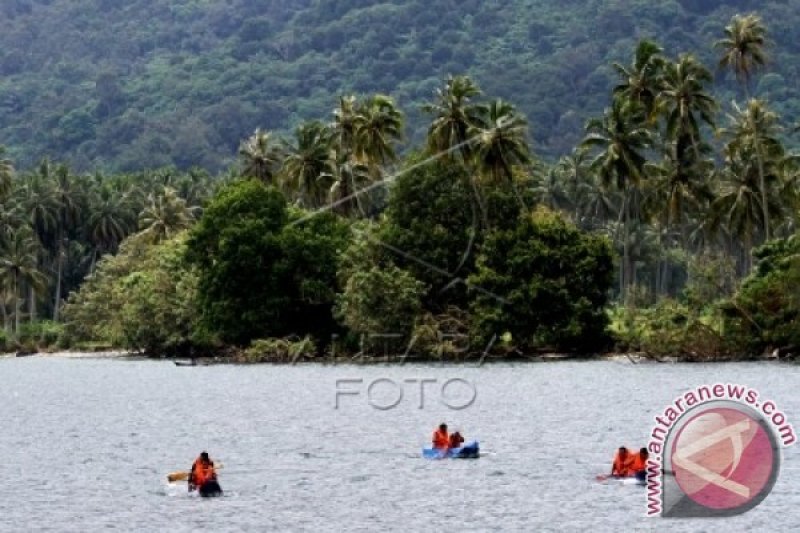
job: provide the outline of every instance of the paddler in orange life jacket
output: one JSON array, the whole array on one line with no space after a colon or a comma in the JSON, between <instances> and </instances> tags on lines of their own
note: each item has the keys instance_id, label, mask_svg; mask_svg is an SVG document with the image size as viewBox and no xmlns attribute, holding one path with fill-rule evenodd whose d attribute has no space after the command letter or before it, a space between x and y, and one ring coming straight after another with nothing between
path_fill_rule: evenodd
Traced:
<instances>
[{"instance_id":1,"label":"paddler in orange life jacket","mask_svg":"<svg viewBox=\"0 0 800 533\"><path fill-rule=\"evenodd\" d=\"M450 438L448 434L448 428L446 424L442 423L439 427L434 433L432 439L432 445L434 449L445 450L449 449L450 445Z\"/></svg>"},{"instance_id":2,"label":"paddler in orange life jacket","mask_svg":"<svg viewBox=\"0 0 800 533\"><path fill-rule=\"evenodd\" d=\"M189 490L190 492L194 490L211 480L216 480L216 473L213 461L210 460L208 453L204 451L200 455L195 461L192 466L188 481Z\"/></svg>"},{"instance_id":3,"label":"paddler in orange life jacket","mask_svg":"<svg viewBox=\"0 0 800 533\"><path fill-rule=\"evenodd\" d=\"M633 475L640 479L644 479L646 475L647 463L649 453L646 448L641 448L639 452L633 455L633 458L630 464L630 471L629 475Z\"/></svg>"},{"instance_id":4,"label":"paddler in orange life jacket","mask_svg":"<svg viewBox=\"0 0 800 533\"><path fill-rule=\"evenodd\" d=\"M633 474L631 468L633 460L633 456L624 446L619 448L614 458L610 475L614 477L627 477Z\"/></svg>"},{"instance_id":5,"label":"paddler in orange life jacket","mask_svg":"<svg viewBox=\"0 0 800 533\"><path fill-rule=\"evenodd\" d=\"M464 442L463 436L457 431L456 431L450 435L449 440L449 448L453 449L461 447Z\"/></svg>"}]
</instances>

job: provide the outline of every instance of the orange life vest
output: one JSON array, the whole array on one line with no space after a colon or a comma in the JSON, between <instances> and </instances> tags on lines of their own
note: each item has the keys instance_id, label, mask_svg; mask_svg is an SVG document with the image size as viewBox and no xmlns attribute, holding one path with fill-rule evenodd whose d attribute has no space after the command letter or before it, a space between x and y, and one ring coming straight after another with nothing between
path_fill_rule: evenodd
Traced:
<instances>
[{"instance_id":1,"label":"orange life vest","mask_svg":"<svg viewBox=\"0 0 800 533\"><path fill-rule=\"evenodd\" d=\"M434 448L439 449L448 449L450 442L448 433L446 431L436 430L433 435L432 442Z\"/></svg>"},{"instance_id":2,"label":"orange life vest","mask_svg":"<svg viewBox=\"0 0 800 533\"><path fill-rule=\"evenodd\" d=\"M195 485L200 486L204 484L208 481L215 478L216 476L213 462L204 463L199 457L194 463L192 467L192 481Z\"/></svg>"},{"instance_id":3,"label":"orange life vest","mask_svg":"<svg viewBox=\"0 0 800 533\"><path fill-rule=\"evenodd\" d=\"M635 453L630 465L630 470L632 474L634 474L641 471L646 470L647 466L647 459L642 457L640 453Z\"/></svg>"},{"instance_id":4,"label":"orange life vest","mask_svg":"<svg viewBox=\"0 0 800 533\"><path fill-rule=\"evenodd\" d=\"M627 454L623 460L620 456L618 451L614 459L612 469L612 475L616 476L625 477L632 475L634 472L630 469L633 461L633 455L630 453Z\"/></svg>"}]
</instances>

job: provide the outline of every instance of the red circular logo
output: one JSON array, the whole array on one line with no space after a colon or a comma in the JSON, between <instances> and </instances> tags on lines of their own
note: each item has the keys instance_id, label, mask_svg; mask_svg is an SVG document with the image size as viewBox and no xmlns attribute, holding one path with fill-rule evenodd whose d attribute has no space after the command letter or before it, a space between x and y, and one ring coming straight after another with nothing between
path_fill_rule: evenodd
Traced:
<instances>
[{"instance_id":1,"label":"red circular logo","mask_svg":"<svg viewBox=\"0 0 800 533\"><path fill-rule=\"evenodd\" d=\"M730 510L744 506L756 499L765 496L764 492L771 490L771 480L777 464L774 446L769 434L760 421L742 410L726 407L706 408L693 417L681 428L672 445L672 464L677 484L686 495L702 507L718 510Z\"/></svg>"}]
</instances>

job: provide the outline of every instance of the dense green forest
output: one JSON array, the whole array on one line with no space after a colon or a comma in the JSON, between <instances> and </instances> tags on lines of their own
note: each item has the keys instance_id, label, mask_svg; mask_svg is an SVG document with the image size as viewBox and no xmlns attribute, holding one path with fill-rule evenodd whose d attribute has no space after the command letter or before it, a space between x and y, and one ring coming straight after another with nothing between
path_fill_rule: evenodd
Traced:
<instances>
[{"instance_id":1,"label":"dense green forest","mask_svg":"<svg viewBox=\"0 0 800 533\"><path fill-rule=\"evenodd\" d=\"M221 174L170 167L132 172L81 172L78 167L46 159L22 169L12 153L0 150L0 309L4 325L0 345L28 350L55 344L66 347L115 346L154 354L230 354L242 361L286 360L343 354L409 353L428 358L461 359L480 355L521 356L551 350L588 354L612 348L696 359L751 356L776 349L783 355L800 351L800 304L795 287L800 275L800 157L791 146L798 127L759 91L768 77L772 30L758 13L747 13L719 21L709 63L691 48L672 53L655 39L632 42L623 59L606 65L614 81L602 90L603 109L589 116L565 155L549 162L531 139L532 122L514 101L497 96L466 74L441 78L425 100L407 110L392 96L378 92L331 97L318 115L298 123L290 133L260 128L238 140L233 163ZM403 135L416 113L423 119L419 141ZM714 82L716 69L731 79L731 87ZM141 165L158 162L143 154Z\"/></svg>"},{"instance_id":2,"label":"dense green forest","mask_svg":"<svg viewBox=\"0 0 800 533\"><path fill-rule=\"evenodd\" d=\"M239 142L257 128L287 132L308 119L330 120L329 103L341 94L390 94L407 114L405 136L416 143L424 139L427 119L420 110L446 75L468 73L487 93L514 102L528 119L532 147L548 161L568 153L581 138L585 120L602 112L616 77L610 64L624 60L640 38L655 37L670 56L689 49L713 71L718 100L726 106L741 93L730 74L715 69L716 55L711 46L732 14L757 9L770 29L769 63L764 75L752 83L751 93L768 100L789 124L800 119L800 0L664 0L566 0L560 3L544 0L223 0L84 0L0 0L0 140L20 169L33 168L43 156L69 163L76 171L134 171L171 165L184 170L196 165L213 172L232 164Z\"/></svg>"}]
</instances>

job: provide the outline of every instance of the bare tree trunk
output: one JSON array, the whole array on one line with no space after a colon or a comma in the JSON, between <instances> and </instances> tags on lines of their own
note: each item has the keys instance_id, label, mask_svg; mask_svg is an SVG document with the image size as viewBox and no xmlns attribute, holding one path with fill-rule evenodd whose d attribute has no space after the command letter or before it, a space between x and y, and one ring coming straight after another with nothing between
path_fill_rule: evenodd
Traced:
<instances>
[{"instance_id":1,"label":"bare tree trunk","mask_svg":"<svg viewBox=\"0 0 800 533\"><path fill-rule=\"evenodd\" d=\"M762 201L762 208L764 223L764 228L765 242L770 241L770 221L768 205L768 199L765 181L763 159L759 150L757 148L756 154L758 165L759 177Z\"/></svg>"},{"instance_id":2,"label":"bare tree trunk","mask_svg":"<svg viewBox=\"0 0 800 533\"><path fill-rule=\"evenodd\" d=\"M29 286L29 301L28 305L29 313L29 322L31 323L35 322L37 313L36 308L36 293L33 286Z\"/></svg>"},{"instance_id":3,"label":"bare tree trunk","mask_svg":"<svg viewBox=\"0 0 800 533\"><path fill-rule=\"evenodd\" d=\"M624 217L625 218L623 232L624 236L623 249L623 254L624 258L623 263L623 272L622 277L624 286L623 289L623 300L627 306L628 300L628 291L630 283L630 257L629 252L630 230L630 217L628 195L627 190L623 201Z\"/></svg>"},{"instance_id":4,"label":"bare tree trunk","mask_svg":"<svg viewBox=\"0 0 800 533\"><path fill-rule=\"evenodd\" d=\"M6 300L4 295L1 302L0 300L0 309L2 310L3 324L4 330L9 336L11 332L10 329L10 318L6 306Z\"/></svg>"},{"instance_id":5,"label":"bare tree trunk","mask_svg":"<svg viewBox=\"0 0 800 533\"><path fill-rule=\"evenodd\" d=\"M61 297L62 273L63 267L63 239L59 238L57 262L57 278L55 296L54 300L53 321L57 322L59 318L59 314Z\"/></svg>"},{"instance_id":6,"label":"bare tree trunk","mask_svg":"<svg viewBox=\"0 0 800 533\"><path fill-rule=\"evenodd\" d=\"M20 328L21 314L21 308L18 288L18 275L15 271L14 278L13 288L14 294L14 320L15 324L14 333L14 339L18 338Z\"/></svg>"}]
</instances>

